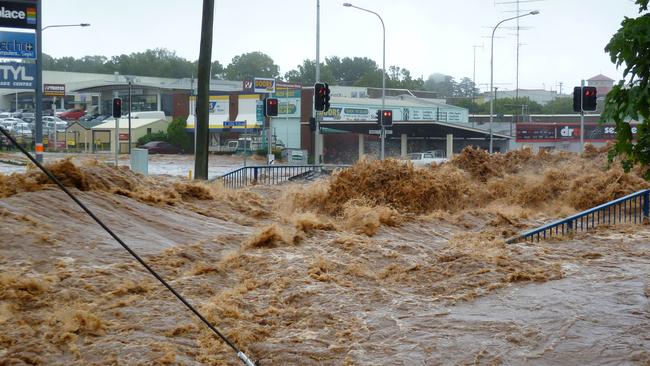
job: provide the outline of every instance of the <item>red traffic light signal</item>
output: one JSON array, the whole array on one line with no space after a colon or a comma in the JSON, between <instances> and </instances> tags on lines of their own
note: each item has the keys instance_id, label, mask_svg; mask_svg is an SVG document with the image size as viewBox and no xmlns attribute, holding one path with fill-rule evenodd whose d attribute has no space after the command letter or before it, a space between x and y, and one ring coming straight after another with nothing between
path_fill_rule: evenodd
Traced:
<instances>
[{"instance_id":1,"label":"red traffic light signal","mask_svg":"<svg viewBox=\"0 0 650 366\"><path fill-rule=\"evenodd\" d=\"M575 112L590 111L595 111L597 108L597 91L596 87L590 86L586 86L584 87L575 87L573 95L573 109Z\"/></svg>"},{"instance_id":2,"label":"red traffic light signal","mask_svg":"<svg viewBox=\"0 0 650 366\"><path fill-rule=\"evenodd\" d=\"M121 110L122 106L122 102L121 98L114 98L113 101L113 109L112 114L114 118L120 118L122 114Z\"/></svg>"},{"instance_id":3,"label":"red traffic light signal","mask_svg":"<svg viewBox=\"0 0 650 366\"><path fill-rule=\"evenodd\" d=\"M274 117L278 116L278 105L279 103L277 98L265 98L264 103L264 113L265 117Z\"/></svg>"},{"instance_id":4,"label":"red traffic light signal","mask_svg":"<svg viewBox=\"0 0 650 366\"><path fill-rule=\"evenodd\" d=\"M382 124L385 126L392 126L393 120L393 114L392 110L383 110L382 115Z\"/></svg>"},{"instance_id":5,"label":"red traffic light signal","mask_svg":"<svg viewBox=\"0 0 650 366\"><path fill-rule=\"evenodd\" d=\"M316 83L314 86L314 108L316 111L320 111L324 112L330 110L330 89L328 83Z\"/></svg>"}]
</instances>

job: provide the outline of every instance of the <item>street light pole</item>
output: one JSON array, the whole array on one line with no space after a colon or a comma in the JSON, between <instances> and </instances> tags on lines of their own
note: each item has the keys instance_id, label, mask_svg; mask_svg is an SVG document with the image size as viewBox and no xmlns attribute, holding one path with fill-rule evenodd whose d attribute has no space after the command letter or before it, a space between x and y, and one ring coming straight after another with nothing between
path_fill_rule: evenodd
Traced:
<instances>
[{"instance_id":1,"label":"street light pole","mask_svg":"<svg viewBox=\"0 0 650 366\"><path fill-rule=\"evenodd\" d=\"M382 104L380 116L381 134L381 141L380 160L384 160L385 154L385 137L386 133L385 128L383 122L383 111L385 108L385 77L386 73L385 60L386 52L385 43L385 26L383 20L379 14L370 10L358 7L353 5L349 3L344 3L343 6L355 8L375 15L378 17L381 22L383 34L383 42L382 46L383 50L382 69Z\"/></svg>"},{"instance_id":2,"label":"street light pole","mask_svg":"<svg viewBox=\"0 0 650 366\"><path fill-rule=\"evenodd\" d=\"M36 159L39 163L43 163L43 125L42 119L43 115L42 104L42 94L43 82L42 69L43 65L42 50L42 31L49 28L60 27L75 27L77 26L86 27L91 25L87 23L64 25L53 25L42 27L42 14L41 10L42 6L42 0L37 0L37 10L36 45L36 52L37 56L36 61L36 76L35 99L35 123L34 144ZM56 141L57 131L56 122L54 126L55 139Z\"/></svg>"},{"instance_id":3,"label":"street light pole","mask_svg":"<svg viewBox=\"0 0 650 366\"><path fill-rule=\"evenodd\" d=\"M491 41L490 73L490 87L489 92L493 94L490 99L490 108L489 131L489 153L493 153L493 121L494 99L496 97L496 93L493 86L493 71L494 67L493 63L494 59L494 36L497 29L501 24L507 21L516 19L530 15L536 15L540 12L536 10L528 13L505 19L496 24L492 32Z\"/></svg>"}]
</instances>

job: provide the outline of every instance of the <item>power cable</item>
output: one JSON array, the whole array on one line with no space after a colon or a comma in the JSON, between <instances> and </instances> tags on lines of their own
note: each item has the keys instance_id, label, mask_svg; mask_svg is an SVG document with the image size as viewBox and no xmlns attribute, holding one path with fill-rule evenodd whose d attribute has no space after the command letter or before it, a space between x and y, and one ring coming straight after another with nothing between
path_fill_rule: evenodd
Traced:
<instances>
[{"instance_id":1,"label":"power cable","mask_svg":"<svg viewBox=\"0 0 650 366\"><path fill-rule=\"evenodd\" d=\"M112 237L127 251L151 274L171 292L190 310L212 331L237 353L238 358L247 366L257 366L240 349L217 329L196 309L152 268L134 251L90 210L69 191L56 176L55 176L20 145L17 142L4 128L0 126L0 132L7 138L42 171L63 191Z\"/></svg>"}]
</instances>

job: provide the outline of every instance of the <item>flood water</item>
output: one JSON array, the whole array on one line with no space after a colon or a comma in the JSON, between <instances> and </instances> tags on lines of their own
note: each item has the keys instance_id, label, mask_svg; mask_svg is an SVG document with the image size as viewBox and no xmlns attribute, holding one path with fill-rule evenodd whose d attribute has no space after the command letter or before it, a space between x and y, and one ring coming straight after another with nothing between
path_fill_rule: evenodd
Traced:
<instances>
[{"instance_id":1,"label":"flood water","mask_svg":"<svg viewBox=\"0 0 650 366\"><path fill-rule=\"evenodd\" d=\"M367 162L315 183L227 190L219 186L189 182L179 177L144 177L99 163L60 162L50 167L102 219L240 348L261 365L377 365L616 364L645 365L650 364L650 231L647 225L620 225L549 242L506 245L504 239L533 226L649 186L638 175L603 169L604 155L595 151L593 156L514 154L487 158L469 150L444 167L415 170L399 162ZM63 194L36 172L0 176L0 365L240 365L233 353Z\"/></svg>"}]
</instances>

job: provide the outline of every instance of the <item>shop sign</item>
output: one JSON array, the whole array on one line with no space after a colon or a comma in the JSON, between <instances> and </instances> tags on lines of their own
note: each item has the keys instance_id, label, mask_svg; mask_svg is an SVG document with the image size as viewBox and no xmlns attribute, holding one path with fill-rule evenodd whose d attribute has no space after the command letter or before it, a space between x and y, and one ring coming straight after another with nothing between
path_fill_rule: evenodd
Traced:
<instances>
[{"instance_id":1,"label":"shop sign","mask_svg":"<svg viewBox=\"0 0 650 366\"><path fill-rule=\"evenodd\" d=\"M0 27L7 28L36 29L36 2L0 1Z\"/></svg>"},{"instance_id":2,"label":"shop sign","mask_svg":"<svg viewBox=\"0 0 650 366\"><path fill-rule=\"evenodd\" d=\"M274 78L254 78L254 93L275 93L275 89L276 81Z\"/></svg>"},{"instance_id":3,"label":"shop sign","mask_svg":"<svg viewBox=\"0 0 650 366\"><path fill-rule=\"evenodd\" d=\"M65 85L63 84L44 84L43 87L43 95L46 96L52 96L61 97L65 96Z\"/></svg>"},{"instance_id":4,"label":"shop sign","mask_svg":"<svg viewBox=\"0 0 650 366\"><path fill-rule=\"evenodd\" d=\"M34 81L36 74L36 65L32 64L15 62L5 62L0 64L0 88L9 89L35 89Z\"/></svg>"},{"instance_id":5,"label":"shop sign","mask_svg":"<svg viewBox=\"0 0 650 366\"><path fill-rule=\"evenodd\" d=\"M36 58L35 35L34 33L8 32L0 32L0 58L13 58L34 59Z\"/></svg>"}]
</instances>

